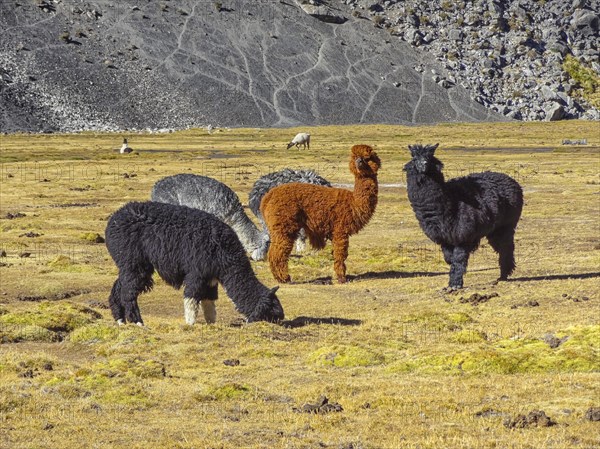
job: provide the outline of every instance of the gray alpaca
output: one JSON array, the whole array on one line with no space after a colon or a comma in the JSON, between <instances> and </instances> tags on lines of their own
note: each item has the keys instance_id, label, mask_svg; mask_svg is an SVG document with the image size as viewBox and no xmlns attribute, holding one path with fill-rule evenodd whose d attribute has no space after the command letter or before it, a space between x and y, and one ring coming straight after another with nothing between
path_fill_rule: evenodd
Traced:
<instances>
[{"instance_id":1,"label":"gray alpaca","mask_svg":"<svg viewBox=\"0 0 600 449\"><path fill-rule=\"evenodd\" d=\"M247 215L236 193L224 184L212 178L190 174L178 174L161 179L154 185L151 195L152 201L177 205L183 205L210 213L233 228L247 252L251 253L253 260L261 260L265 258L270 243L267 231L260 231Z\"/></svg>"},{"instance_id":2,"label":"gray alpaca","mask_svg":"<svg viewBox=\"0 0 600 449\"><path fill-rule=\"evenodd\" d=\"M283 184L292 183L306 183L324 186L331 187L331 183L311 170L296 170L287 168L280 171L267 174L257 180L249 194L249 206L260 222L263 228L263 232L268 233L267 227L263 217L260 211L260 206L263 196L273 188ZM296 249L298 253L304 251L306 238L304 230L301 229L296 242Z\"/></svg>"}]
</instances>

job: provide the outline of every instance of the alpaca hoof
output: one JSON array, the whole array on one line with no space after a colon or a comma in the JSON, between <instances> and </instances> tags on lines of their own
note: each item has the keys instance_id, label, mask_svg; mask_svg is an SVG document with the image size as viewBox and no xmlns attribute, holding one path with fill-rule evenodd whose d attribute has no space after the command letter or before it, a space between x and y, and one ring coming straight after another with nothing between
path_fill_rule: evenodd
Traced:
<instances>
[{"instance_id":1,"label":"alpaca hoof","mask_svg":"<svg viewBox=\"0 0 600 449\"><path fill-rule=\"evenodd\" d=\"M463 288L462 286L449 286L442 289L443 294L444 293L453 293L457 292Z\"/></svg>"},{"instance_id":2,"label":"alpaca hoof","mask_svg":"<svg viewBox=\"0 0 600 449\"><path fill-rule=\"evenodd\" d=\"M119 319L115 322L119 325L117 326L123 326L125 324L123 319Z\"/></svg>"},{"instance_id":3,"label":"alpaca hoof","mask_svg":"<svg viewBox=\"0 0 600 449\"><path fill-rule=\"evenodd\" d=\"M338 283L341 284L347 283L347 278L345 277L338 277Z\"/></svg>"},{"instance_id":4,"label":"alpaca hoof","mask_svg":"<svg viewBox=\"0 0 600 449\"><path fill-rule=\"evenodd\" d=\"M136 325L140 327L144 327L144 324L141 322L136 322Z\"/></svg>"}]
</instances>

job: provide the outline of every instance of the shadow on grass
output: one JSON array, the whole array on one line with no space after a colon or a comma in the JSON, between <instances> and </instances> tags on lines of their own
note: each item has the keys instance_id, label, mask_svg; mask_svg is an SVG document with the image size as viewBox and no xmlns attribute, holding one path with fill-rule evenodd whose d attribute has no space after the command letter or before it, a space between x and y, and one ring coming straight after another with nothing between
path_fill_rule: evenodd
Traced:
<instances>
[{"instance_id":1,"label":"shadow on grass","mask_svg":"<svg viewBox=\"0 0 600 449\"><path fill-rule=\"evenodd\" d=\"M520 282L529 281L557 280L578 279L587 279L591 278L600 277L600 272L589 272L591 273L567 274L546 275L523 277L513 278L509 278L507 282L513 282L522 281Z\"/></svg>"},{"instance_id":2,"label":"shadow on grass","mask_svg":"<svg viewBox=\"0 0 600 449\"><path fill-rule=\"evenodd\" d=\"M388 271L376 272L367 272L356 275L347 275L347 281L351 282L368 279L397 279L402 278L425 277L432 277L436 276L447 275L449 272L408 272L389 270ZM306 281L298 282L292 282L292 284L303 284L326 285L333 285L333 280L331 276L325 276Z\"/></svg>"},{"instance_id":3,"label":"shadow on grass","mask_svg":"<svg viewBox=\"0 0 600 449\"><path fill-rule=\"evenodd\" d=\"M328 324L344 326L357 326L363 323L361 320L353 319L349 319L333 317L311 317L301 316L295 318L292 320L288 320L281 323L283 327L290 328L297 328L306 326L312 324L316 324L320 325L324 324Z\"/></svg>"}]
</instances>

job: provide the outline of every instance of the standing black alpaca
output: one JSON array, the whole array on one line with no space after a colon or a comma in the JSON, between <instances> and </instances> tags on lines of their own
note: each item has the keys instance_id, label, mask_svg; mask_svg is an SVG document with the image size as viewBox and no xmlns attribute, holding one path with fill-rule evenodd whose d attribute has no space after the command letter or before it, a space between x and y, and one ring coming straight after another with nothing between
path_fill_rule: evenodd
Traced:
<instances>
[{"instance_id":1,"label":"standing black alpaca","mask_svg":"<svg viewBox=\"0 0 600 449\"><path fill-rule=\"evenodd\" d=\"M188 207L154 202L130 202L112 215L106 229L106 244L109 252L119 269L119 275L110 293L109 302L114 319L120 324L127 321L143 325L137 301L139 293L153 289L152 275L155 270L166 283L178 289L184 284L184 309L187 324L194 324L200 304L207 323L215 323L216 316L217 283L221 283L239 311L246 316L248 321L281 321L285 316L276 294L277 287L269 289L257 280L243 247L234 230L209 213Z\"/></svg>"},{"instance_id":2,"label":"standing black alpaca","mask_svg":"<svg viewBox=\"0 0 600 449\"><path fill-rule=\"evenodd\" d=\"M499 280L506 280L515 268L514 251L514 233L522 211L523 203L522 187L512 178L502 173L490 172L477 173L445 182L442 170L443 164L433 155L439 144L434 145L408 145L413 159L403 167L407 174L407 187L409 200L424 233L434 242L441 245L445 262L451 265L450 272L449 289L453 290L463 288L463 276L466 272L469 255L477 249L482 238L487 237L489 244L499 255L500 275Z\"/></svg>"}]
</instances>

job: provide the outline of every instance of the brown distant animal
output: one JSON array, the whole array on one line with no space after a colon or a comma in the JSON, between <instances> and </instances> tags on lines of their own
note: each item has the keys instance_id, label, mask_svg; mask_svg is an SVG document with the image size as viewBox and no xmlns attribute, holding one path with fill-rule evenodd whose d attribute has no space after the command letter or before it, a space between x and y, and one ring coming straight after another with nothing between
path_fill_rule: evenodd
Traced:
<instances>
[{"instance_id":1,"label":"brown distant animal","mask_svg":"<svg viewBox=\"0 0 600 449\"><path fill-rule=\"evenodd\" d=\"M288 259L300 229L304 229L312 247L316 249L324 249L327 240L331 240L333 245L334 267L338 282L342 283L346 282L346 270L345 261L348 255L349 237L359 232L368 222L374 213L377 203L378 188L377 173L381 165L380 159L372 148L366 145L354 145L351 150L349 167L355 178L354 191L301 183L290 183L273 188L263 198L260 209L268 228L271 238L271 243L268 255L269 264L274 277L281 282L289 282Z\"/></svg>"}]
</instances>

